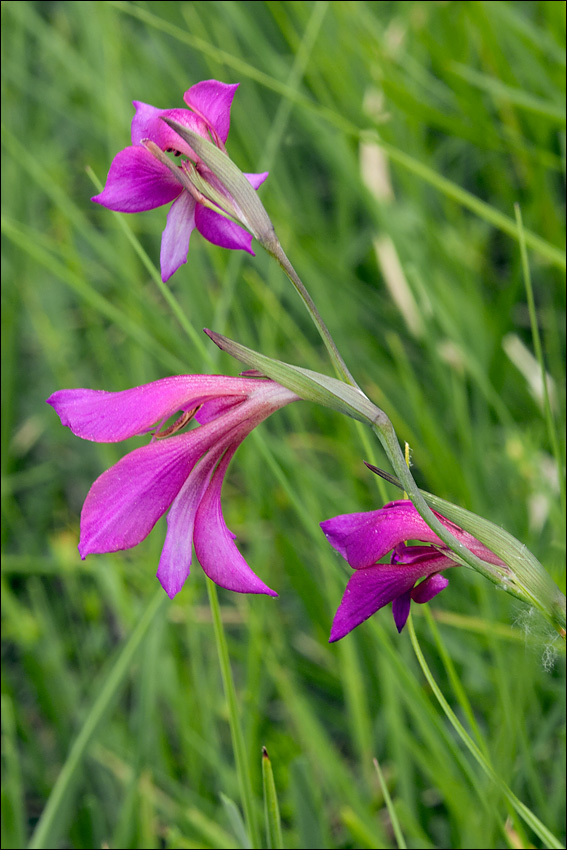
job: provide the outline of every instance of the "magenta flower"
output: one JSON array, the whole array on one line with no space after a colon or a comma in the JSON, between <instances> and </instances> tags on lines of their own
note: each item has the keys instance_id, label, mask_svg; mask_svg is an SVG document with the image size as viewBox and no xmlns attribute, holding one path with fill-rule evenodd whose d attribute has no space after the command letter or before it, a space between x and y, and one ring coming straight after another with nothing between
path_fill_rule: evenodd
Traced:
<instances>
[{"instance_id":1,"label":"magenta flower","mask_svg":"<svg viewBox=\"0 0 567 850\"><path fill-rule=\"evenodd\" d=\"M190 175L192 167L219 192L231 200L226 190L190 147L162 118L173 119L223 149L229 132L231 104L238 84L230 85L209 79L194 85L183 96L188 108L162 110L141 102L133 101L136 109L131 128L132 145L119 152L112 162L103 192L93 197L93 201L115 211L132 213L150 210L173 201L162 238L160 261L163 282L168 280L187 259L190 236L195 227L209 242L226 248L244 250L254 255L251 246L252 236L241 227L202 203L203 197L193 186ZM178 168L170 167L150 152L152 143L162 151L180 156ZM269 175L265 173L245 175L255 190Z\"/></svg>"},{"instance_id":2,"label":"magenta flower","mask_svg":"<svg viewBox=\"0 0 567 850\"><path fill-rule=\"evenodd\" d=\"M330 543L356 571L349 581L332 625L330 643L339 640L391 601L394 619L398 632L402 631L409 615L411 601L422 603L428 602L448 585L448 579L441 574L442 570L459 565L452 552L427 525L409 499L389 503L377 511L341 515L322 522L321 526ZM467 548L484 561L500 565L504 563L475 538L435 511L437 517ZM390 563L377 563L387 552L391 552ZM407 545L411 539L432 545Z\"/></svg>"},{"instance_id":3,"label":"magenta flower","mask_svg":"<svg viewBox=\"0 0 567 850\"><path fill-rule=\"evenodd\" d=\"M188 375L168 378L121 392L80 389L62 390L54 393L47 401L76 436L98 442L114 442L153 432L150 443L129 453L96 480L89 491L82 510L79 552L83 560L88 554L112 552L134 547L147 536L161 516L169 509L167 533L157 573L158 579L171 599L180 591L190 571L192 546L205 573L219 586L238 592L277 595L256 576L235 546L234 536L225 525L220 501L222 484L228 466L238 446L257 425L278 409L298 399L295 394L270 380L212 375ZM200 425L183 433L177 433L194 418ZM167 419L178 412L182 415L169 427L163 427Z\"/></svg>"}]
</instances>

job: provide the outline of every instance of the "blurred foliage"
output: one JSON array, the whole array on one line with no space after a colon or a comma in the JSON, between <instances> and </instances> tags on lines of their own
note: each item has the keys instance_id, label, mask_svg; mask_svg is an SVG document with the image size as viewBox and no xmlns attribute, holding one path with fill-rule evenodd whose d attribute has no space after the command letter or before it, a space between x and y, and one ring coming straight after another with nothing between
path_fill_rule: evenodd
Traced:
<instances>
[{"instance_id":1,"label":"blurred foliage","mask_svg":"<svg viewBox=\"0 0 567 850\"><path fill-rule=\"evenodd\" d=\"M76 548L80 508L93 478L124 454L124 446L82 443L65 430L43 400L57 388L80 386L119 390L173 373L238 372L199 332L208 326L262 352L318 371L330 371L323 348L285 277L259 249L257 257L231 255L193 235L188 262L168 283L187 321L179 320L155 278L165 209L133 216L117 216L89 202L116 152L128 144L133 99L165 108L182 105L182 92L202 78L241 83L233 105L229 152L244 171L271 171L260 193L285 249L316 301L352 372L410 445L419 485L498 522L527 544L564 588L564 312L565 5L550 2L18 2L3 2L2 478L3 744L2 847L25 847L62 771L73 769L73 779L47 832L30 847L243 847L220 794L240 804L203 572L197 566L174 602L160 601L155 574L164 533L163 522L134 551L79 559ZM222 494L226 519L251 567L281 595L277 601L220 592L260 817L262 802L261 746L270 752L287 847L394 847L396 842L372 759L380 761L402 832L409 847L540 847L461 747L425 683L406 633L399 637L385 609L336 646L326 640L349 571L323 539L318 522L335 514L376 508L387 497L361 461L385 464L378 447L370 457L353 422L303 403L277 414L247 440L236 456ZM559 838L564 824L564 707L561 645L531 613L469 571L454 570L449 588L430 606L440 638L421 609L413 616L421 646L444 693L462 720L474 718L482 747L500 776ZM513 205L521 207L553 416L545 417Z\"/></svg>"}]
</instances>

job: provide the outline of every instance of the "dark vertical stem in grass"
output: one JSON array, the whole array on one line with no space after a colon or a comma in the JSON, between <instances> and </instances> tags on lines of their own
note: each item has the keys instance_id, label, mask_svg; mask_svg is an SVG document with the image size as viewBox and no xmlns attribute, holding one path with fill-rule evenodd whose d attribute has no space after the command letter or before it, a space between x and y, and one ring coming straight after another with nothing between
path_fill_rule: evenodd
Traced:
<instances>
[{"instance_id":1,"label":"dark vertical stem in grass","mask_svg":"<svg viewBox=\"0 0 567 850\"><path fill-rule=\"evenodd\" d=\"M276 238L275 244L271 245L263 244L270 255L274 257L291 282L301 298L313 321L325 345L339 377L348 384L357 387L358 385L348 368L335 343L312 298Z\"/></svg>"},{"instance_id":2,"label":"dark vertical stem in grass","mask_svg":"<svg viewBox=\"0 0 567 850\"><path fill-rule=\"evenodd\" d=\"M406 850L407 846L401 828L398 817L379 763L377 758L373 758L373 762L379 781L389 815L391 823L399 850Z\"/></svg>"},{"instance_id":3,"label":"dark vertical stem in grass","mask_svg":"<svg viewBox=\"0 0 567 850\"><path fill-rule=\"evenodd\" d=\"M215 636L225 695L227 702L230 730L245 820L252 848L260 848L254 808L254 801L249 766L244 739L240 722L235 688L231 670L228 649L221 616L216 585L211 580L207 579L207 588L212 615Z\"/></svg>"}]
</instances>

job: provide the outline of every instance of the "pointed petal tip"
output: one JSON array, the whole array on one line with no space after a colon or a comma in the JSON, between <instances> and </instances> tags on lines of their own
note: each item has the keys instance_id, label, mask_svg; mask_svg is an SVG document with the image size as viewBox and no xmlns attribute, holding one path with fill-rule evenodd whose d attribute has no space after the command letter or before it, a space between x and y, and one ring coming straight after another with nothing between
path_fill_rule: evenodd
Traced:
<instances>
[{"instance_id":1,"label":"pointed petal tip","mask_svg":"<svg viewBox=\"0 0 567 850\"><path fill-rule=\"evenodd\" d=\"M208 336L211 341L215 344L222 350L224 350L223 347L222 342L225 338L221 335L214 331L207 328L203 329L204 333Z\"/></svg>"},{"instance_id":2,"label":"pointed petal tip","mask_svg":"<svg viewBox=\"0 0 567 850\"><path fill-rule=\"evenodd\" d=\"M409 611L407 616L403 617L398 616L397 619L394 615L394 620L395 624L398 634L401 634L407 622L407 619L409 615Z\"/></svg>"},{"instance_id":3,"label":"pointed petal tip","mask_svg":"<svg viewBox=\"0 0 567 850\"><path fill-rule=\"evenodd\" d=\"M159 582L169 599L173 600L176 595L180 592L183 586L184 582L179 585L171 583L161 579L158 572L157 577Z\"/></svg>"},{"instance_id":4,"label":"pointed petal tip","mask_svg":"<svg viewBox=\"0 0 567 850\"><path fill-rule=\"evenodd\" d=\"M394 620L398 633L401 633L406 623L410 613L411 601L411 591L408 590L394 599L392 603L392 611Z\"/></svg>"},{"instance_id":5,"label":"pointed petal tip","mask_svg":"<svg viewBox=\"0 0 567 850\"><path fill-rule=\"evenodd\" d=\"M174 564L171 563L171 558L163 558L167 547L167 537L156 574L156 578L171 601L183 589L184 585L190 574L190 559L188 564L183 565L183 556L178 550L176 553L177 557ZM169 522L170 514L168 517L168 532L169 530Z\"/></svg>"},{"instance_id":6,"label":"pointed petal tip","mask_svg":"<svg viewBox=\"0 0 567 850\"><path fill-rule=\"evenodd\" d=\"M266 595L273 598L278 598L278 593L269 587L256 576L255 577L256 580L249 583L247 587L243 581L237 582L240 586L225 587L218 580L212 579L218 587L238 593L256 595Z\"/></svg>"},{"instance_id":7,"label":"pointed petal tip","mask_svg":"<svg viewBox=\"0 0 567 850\"><path fill-rule=\"evenodd\" d=\"M352 628L346 627L344 623L339 625L334 622L332 625L329 638L327 643L335 643L343 638L352 631Z\"/></svg>"},{"instance_id":8,"label":"pointed petal tip","mask_svg":"<svg viewBox=\"0 0 567 850\"><path fill-rule=\"evenodd\" d=\"M80 541L77 547L80 555L81 560L85 560L88 555L95 554L101 554L96 552L89 548L88 544L87 544L81 540Z\"/></svg>"},{"instance_id":9,"label":"pointed petal tip","mask_svg":"<svg viewBox=\"0 0 567 850\"><path fill-rule=\"evenodd\" d=\"M182 265L186 264L187 261L185 260L173 269L161 267L160 272L161 278L163 283L167 283L172 276L177 272Z\"/></svg>"}]
</instances>

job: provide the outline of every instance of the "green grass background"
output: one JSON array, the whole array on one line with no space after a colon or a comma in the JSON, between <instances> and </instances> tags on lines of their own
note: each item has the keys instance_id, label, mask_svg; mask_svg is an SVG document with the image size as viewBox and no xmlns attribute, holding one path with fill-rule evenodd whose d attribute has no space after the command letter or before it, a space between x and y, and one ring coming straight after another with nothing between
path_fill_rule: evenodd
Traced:
<instances>
[{"instance_id":1,"label":"green grass background","mask_svg":"<svg viewBox=\"0 0 567 850\"><path fill-rule=\"evenodd\" d=\"M118 216L88 201L117 151L128 144L133 99L166 108L182 105L182 92L202 78L241 83L233 105L229 152L243 171L271 171L260 193L283 245L315 299L355 377L410 444L418 484L493 520L527 543L564 590L564 311L565 5L559 2L6 2L2 3L3 226L2 537L2 847L232 848L250 846L242 828L240 798L204 575L198 565L173 603L159 592L155 574L164 534L164 521L134 551L79 559L76 547L81 504L94 478L124 454L125 446L83 443L65 430L43 399L60 387L119 390L175 373L237 373L240 367L206 340L200 329L210 327L270 356L330 373L324 350L289 283L259 247L256 258L228 253L193 235L188 263L162 288L156 269L166 209L133 216ZM333 647L326 640L350 570L326 542L317 523L339 513L375 509L396 492L380 487L361 461L387 464L380 450L346 417L302 403L276 414L247 439L236 455L222 493L226 519L251 567L281 595L276 600L219 592L263 845L261 746L269 751L282 815L283 846L294 848L484 848L548 846L521 819L459 741L418 666L407 630L399 637L387 608ZM468 570L453 570L447 591L412 614L418 640L443 694L505 784L564 842L564 651L542 620ZM513 205L520 208L551 399L546 416ZM389 811L372 761L379 760L394 809Z\"/></svg>"}]
</instances>

